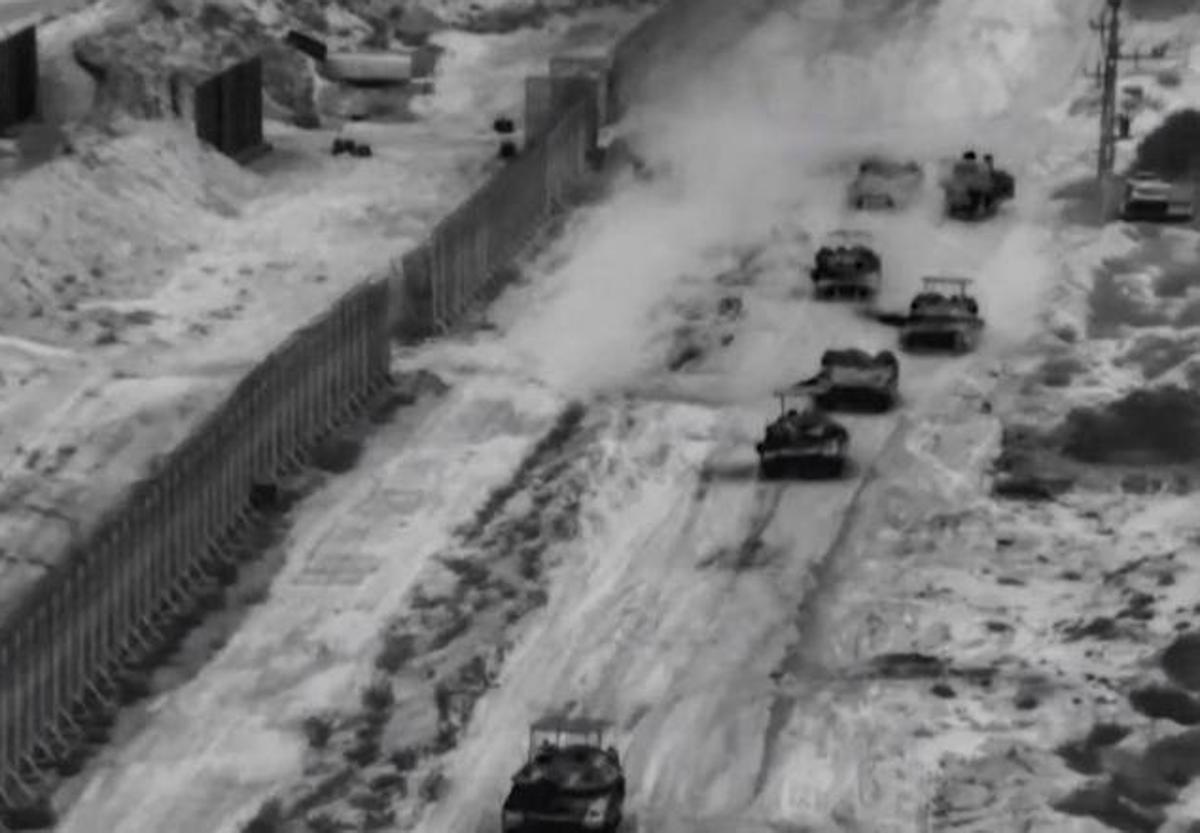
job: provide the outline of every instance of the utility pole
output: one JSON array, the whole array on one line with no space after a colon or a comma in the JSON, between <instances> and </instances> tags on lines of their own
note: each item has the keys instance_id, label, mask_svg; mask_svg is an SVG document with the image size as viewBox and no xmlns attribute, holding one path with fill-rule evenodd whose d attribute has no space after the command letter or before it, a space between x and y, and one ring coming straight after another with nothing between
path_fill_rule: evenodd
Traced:
<instances>
[{"instance_id":1,"label":"utility pole","mask_svg":"<svg viewBox=\"0 0 1200 833\"><path fill-rule=\"evenodd\" d=\"M1102 58L1090 76L1101 85L1101 111L1097 176L1102 180L1113 173L1115 162L1115 143L1120 136L1117 128L1117 98L1120 62L1131 61L1137 66L1144 59L1161 59L1167 57L1169 46L1164 43L1157 47L1144 51L1140 48L1131 52L1123 52L1120 31L1120 18L1121 0L1105 0L1105 7L1099 18L1090 22L1090 27L1099 34Z\"/></svg>"},{"instance_id":2,"label":"utility pole","mask_svg":"<svg viewBox=\"0 0 1200 833\"><path fill-rule=\"evenodd\" d=\"M1120 10L1121 0L1106 0L1106 7L1099 20L1091 22L1091 27L1100 34L1102 50L1102 66L1098 72L1102 86L1100 134L1097 174L1098 180L1102 183L1112 174L1115 162L1115 139L1116 95L1121 42L1120 37Z\"/></svg>"}]
</instances>

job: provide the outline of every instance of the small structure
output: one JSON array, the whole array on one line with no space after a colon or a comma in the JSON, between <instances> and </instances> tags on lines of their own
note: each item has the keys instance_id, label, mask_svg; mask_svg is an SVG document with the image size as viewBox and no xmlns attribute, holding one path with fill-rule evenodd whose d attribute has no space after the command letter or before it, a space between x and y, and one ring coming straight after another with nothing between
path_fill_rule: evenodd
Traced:
<instances>
[{"instance_id":1,"label":"small structure","mask_svg":"<svg viewBox=\"0 0 1200 833\"><path fill-rule=\"evenodd\" d=\"M261 56L254 56L230 66L196 85L192 92L192 110L197 137L238 162L246 162L270 150L263 133L263 85Z\"/></svg>"},{"instance_id":2,"label":"small structure","mask_svg":"<svg viewBox=\"0 0 1200 833\"><path fill-rule=\"evenodd\" d=\"M36 18L25 17L9 22L0 21L0 134L32 118L38 113L38 95L39 75Z\"/></svg>"},{"instance_id":3,"label":"small structure","mask_svg":"<svg viewBox=\"0 0 1200 833\"><path fill-rule=\"evenodd\" d=\"M285 43L313 60L319 75L326 80L355 86L372 87L404 85L416 80L431 77L436 66L438 50L428 44L390 51L379 50L331 51L325 43L310 35L292 29L284 38Z\"/></svg>"}]
</instances>

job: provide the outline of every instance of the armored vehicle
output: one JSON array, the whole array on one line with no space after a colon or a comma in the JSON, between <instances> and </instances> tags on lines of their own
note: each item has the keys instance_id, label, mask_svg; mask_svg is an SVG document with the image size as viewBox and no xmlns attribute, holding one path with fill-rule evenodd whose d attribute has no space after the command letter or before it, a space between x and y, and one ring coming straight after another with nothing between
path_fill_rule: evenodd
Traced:
<instances>
[{"instance_id":1,"label":"armored vehicle","mask_svg":"<svg viewBox=\"0 0 1200 833\"><path fill-rule=\"evenodd\" d=\"M805 392L799 395L809 397L809 404L801 411L788 408L788 400L798 395L795 391L785 390L776 393L780 401L780 416L766 426L763 439L756 446L760 462L760 473L764 478L771 479L784 476L809 477L838 477L844 472L849 438L848 430L822 410Z\"/></svg>"},{"instance_id":2,"label":"armored vehicle","mask_svg":"<svg viewBox=\"0 0 1200 833\"><path fill-rule=\"evenodd\" d=\"M840 410L860 412L886 412L894 406L899 397L899 362L893 351L885 350L873 354L858 348L826 350L822 356L820 370L817 375L801 382L797 387L810 392L818 406L829 411Z\"/></svg>"},{"instance_id":3,"label":"armored vehicle","mask_svg":"<svg viewBox=\"0 0 1200 833\"><path fill-rule=\"evenodd\" d=\"M1187 222L1195 217L1196 189L1192 183L1176 183L1148 172L1134 172L1126 181L1121 207L1121 218L1127 221Z\"/></svg>"},{"instance_id":4,"label":"armored vehicle","mask_svg":"<svg viewBox=\"0 0 1200 833\"><path fill-rule=\"evenodd\" d=\"M915 161L900 161L878 156L871 156L861 161L856 176L848 187L848 202L851 207L861 210L889 210L900 209L911 203L924 182L924 172L920 164Z\"/></svg>"},{"instance_id":5,"label":"armored vehicle","mask_svg":"<svg viewBox=\"0 0 1200 833\"><path fill-rule=\"evenodd\" d=\"M874 246L874 238L869 232L854 230L836 230L825 239L815 255L815 262L810 271L815 297L822 300L841 298L848 299L870 299L878 293L882 276L882 266L881 259Z\"/></svg>"},{"instance_id":6,"label":"armored vehicle","mask_svg":"<svg viewBox=\"0 0 1200 833\"><path fill-rule=\"evenodd\" d=\"M984 323L979 313L978 302L968 290L972 283L972 279L961 277L931 276L923 279L922 291L912 299L906 320L901 329L900 342L902 348L911 351L947 351L963 353L973 350L977 345Z\"/></svg>"},{"instance_id":7,"label":"armored vehicle","mask_svg":"<svg viewBox=\"0 0 1200 833\"><path fill-rule=\"evenodd\" d=\"M511 787L502 809L502 828L505 833L615 833L621 825L626 786L625 777L617 751L607 742L608 722L593 719L546 717L531 725L527 760L513 777Z\"/></svg>"},{"instance_id":8,"label":"armored vehicle","mask_svg":"<svg viewBox=\"0 0 1200 833\"><path fill-rule=\"evenodd\" d=\"M991 155L985 154L980 161L974 151L968 150L950 166L949 173L942 179L946 213L953 218L965 220L985 219L994 215L1003 202L1013 199L1015 195L1015 180L1012 174L995 166Z\"/></svg>"}]
</instances>

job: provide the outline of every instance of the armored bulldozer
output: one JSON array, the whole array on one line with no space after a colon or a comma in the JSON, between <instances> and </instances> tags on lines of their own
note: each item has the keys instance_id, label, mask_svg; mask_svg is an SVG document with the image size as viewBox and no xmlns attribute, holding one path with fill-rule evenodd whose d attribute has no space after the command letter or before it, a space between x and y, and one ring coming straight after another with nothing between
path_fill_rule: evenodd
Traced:
<instances>
[{"instance_id":1,"label":"armored bulldozer","mask_svg":"<svg viewBox=\"0 0 1200 833\"><path fill-rule=\"evenodd\" d=\"M995 215L1003 202L1013 199L1015 195L1015 180L1011 173L996 167L990 154L985 154L981 161L973 150L968 150L950 166L948 174L942 180L946 212L949 217L964 220L984 219Z\"/></svg>"},{"instance_id":2,"label":"armored bulldozer","mask_svg":"<svg viewBox=\"0 0 1200 833\"><path fill-rule=\"evenodd\" d=\"M984 323L979 313L978 302L968 290L972 282L968 277L924 277L922 289L911 301L907 318L901 329L900 346L907 351L968 352L974 349L979 340Z\"/></svg>"},{"instance_id":3,"label":"armored bulldozer","mask_svg":"<svg viewBox=\"0 0 1200 833\"><path fill-rule=\"evenodd\" d=\"M593 719L546 717L531 725L527 760L513 777L511 788L502 808L502 830L507 833L615 833L621 826L626 786L625 777L617 751L607 742L608 722Z\"/></svg>"},{"instance_id":4,"label":"armored bulldozer","mask_svg":"<svg viewBox=\"0 0 1200 833\"><path fill-rule=\"evenodd\" d=\"M878 293L882 277L882 261L875 248L873 235L865 231L839 230L831 233L818 249L810 275L814 285L814 296L820 300L839 299L870 299Z\"/></svg>"},{"instance_id":5,"label":"armored bulldozer","mask_svg":"<svg viewBox=\"0 0 1200 833\"><path fill-rule=\"evenodd\" d=\"M1138 171L1131 174L1126 181L1120 211L1121 219L1132 222L1188 222L1195 218L1197 193L1196 185L1186 182L1173 182L1149 172Z\"/></svg>"},{"instance_id":6,"label":"armored bulldozer","mask_svg":"<svg viewBox=\"0 0 1200 833\"><path fill-rule=\"evenodd\" d=\"M917 161L900 161L879 156L870 156L860 162L857 174L848 187L847 199L851 207L860 210L891 210L900 209L911 203L924 182L924 171Z\"/></svg>"},{"instance_id":7,"label":"armored bulldozer","mask_svg":"<svg viewBox=\"0 0 1200 833\"><path fill-rule=\"evenodd\" d=\"M760 474L767 479L788 476L826 478L839 477L844 472L850 433L842 424L833 419L812 401L803 411L787 408L788 399L798 395L793 390L777 391L780 401L781 415L765 427L764 438L756 446L760 462Z\"/></svg>"},{"instance_id":8,"label":"armored bulldozer","mask_svg":"<svg viewBox=\"0 0 1200 833\"><path fill-rule=\"evenodd\" d=\"M885 350L873 354L858 348L826 350L822 356L819 374L799 383L794 389L808 391L819 408L831 411L840 410L855 412L882 413L893 408L899 397L899 362L893 351Z\"/></svg>"}]
</instances>

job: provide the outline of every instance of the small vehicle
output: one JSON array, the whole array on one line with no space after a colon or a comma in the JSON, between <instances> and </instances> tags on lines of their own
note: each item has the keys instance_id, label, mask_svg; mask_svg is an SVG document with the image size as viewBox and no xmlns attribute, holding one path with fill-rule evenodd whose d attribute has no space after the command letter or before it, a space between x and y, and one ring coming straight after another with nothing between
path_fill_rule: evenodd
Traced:
<instances>
[{"instance_id":1,"label":"small vehicle","mask_svg":"<svg viewBox=\"0 0 1200 833\"><path fill-rule=\"evenodd\" d=\"M859 210L893 210L902 208L910 204L924 183L924 171L917 161L899 161L881 156L870 156L861 161L855 178L848 187L848 205Z\"/></svg>"},{"instance_id":2,"label":"small vehicle","mask_svg":"<svg viewBox=\"0 0 1200 833\"><path fill-rule=\"evenodd\" d=\"M868 231L843 229L832 232L817 251L810 273L814 286L814 295L818 300L843 299L863 300L872 298L878 293L882 277L882 261L874 246L874 237Z\"/></svg>"},{"instance_id":3,"label":"small vehicle","mask_svg":"<svg viewBox=\"0 0 1200 833\"><path fill-rule=\"evenodd\" d=\"M968 150L951 165L949 172L942 180L945 209L949 217L964 220L984 219L995 215L1003 202L1013 199L1015 195L1015 180L1011 173L994 166L993 157L986 153L980 161L973 150Z\"/></svg>"},{"instance_id":4,"label":"small vehicle","mask_svg":"<svg viewBox=\"0 0 1200 833\"><path fill-rule=\"evenodd\" d=\"M1130 175L1126 181L1121 208L1121 219L1132 222L1147 221L1169 222L1174 221L1187 222L1195 218L1196 187L1189 183L1175 183L1149 172L1139 171Z\"/></svg>"},{"instance_id":5,"label":"small vehicle","mask_svg":"<svg viewBox=\"0 0 1200 833\"><path fill-rule=\"evenodd\" d=\"M909 351L928 350L964 353L973 350L977 344L984 324L977 301L967 290L973 280L962 277L929 276L923 279L922 291L912 299L906 320L901 329L900 342L902 348Z\"/></svg>"},{"instance_id":6,"label":"small vehicle","mask_svg":"<svg viewBox=\"0 0 1200 833\"><path fill-rule=\"evenodd\" d=\"M817 406L808 393L791 390L776 391L780 401L781 415L766 426L763 439L755 446L760 462L759 468L762 478L769 479L785 476L831 478L840 477L845 470L849 431ZM807 396L810 404L802 411L787 408L788 399L798 395Z\"/></svg>"},{"instance_id":7,"label":"small vehicle","mask_svg":"<svg viewBox=\"0 0 1200 833\"><path fill-rule=\"evenodd\" d=\"M336 156L346 154L357 157L369 157L373 155L372 147L369 144L348 138L334 138L330 151L332 155Z\"/></svg>"},{"instance_id":8,"label":"small vehicle","mask_svg":"<svg viewBox=\"0 0 1200 833\"><path fill-rule=\"evenodd\" d=\"M502 830L506 833L540 833L545 830L566 833L615 833L621 825L626 787L625 776L616 749L606 742L610 725L605 721L583 718L545 717L531 725L527 762L516 772L502 811Z\"/></svg>"},{"instance_id":9,"label":"small vehicle","mask_svg":"<svg viewBox=\"0 0 1200 833\"><path fill-rule=\"evenodd\" d=\"M826 350L822 356L820 370L817 375L799 383L795 389L810 392L819 408L830 411L841 410L880 413L892 410L899 397L899 362L893 351L885 350L873 354L858 348Z\"/></svg>"}]
</instances>

